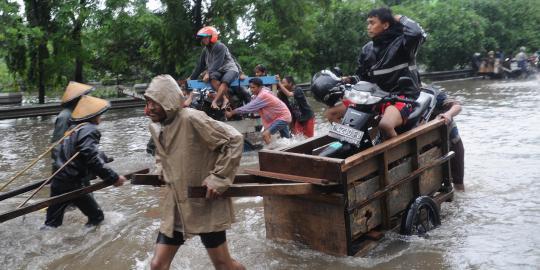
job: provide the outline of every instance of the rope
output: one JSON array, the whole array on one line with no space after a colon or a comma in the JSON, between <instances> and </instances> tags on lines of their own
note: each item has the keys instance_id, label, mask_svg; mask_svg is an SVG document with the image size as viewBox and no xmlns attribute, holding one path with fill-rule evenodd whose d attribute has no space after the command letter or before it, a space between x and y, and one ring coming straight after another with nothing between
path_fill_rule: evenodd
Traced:
<instances>
[{"instance_id":1,"label":"rope","mask_svg":"<svg viewBox=\"0 0 540 270\"><path fill-rule=\"evenodd\" d=\"M68 160L57 170L45 181L43 182L41 186L34 191L27 199L18 206L17 205L17 209L21 208L27 202L38 192L47 184L48 184L53 177L58 173L68 164L80 154L80 152L77 152Z\"/></svg>"},{"instance_id":2,"label":"rope","mask_svg":"<svg viewBox=\"0 0 540 270\"><path fill-rule=\"evenodd\" d=\"M21 171L19 172L8 181L1 188L0 186L0 191L1 191L16 179L24 173L33 166L42 158L48 153L55 147L59 144L67 137L73 133L76 130L83 125L87 123L86 122L78 124L75 128L74 128L66 132L63 137L53 144L43 153L39 156L32 162L28 165Z\"/></svg>"}]
</instances>

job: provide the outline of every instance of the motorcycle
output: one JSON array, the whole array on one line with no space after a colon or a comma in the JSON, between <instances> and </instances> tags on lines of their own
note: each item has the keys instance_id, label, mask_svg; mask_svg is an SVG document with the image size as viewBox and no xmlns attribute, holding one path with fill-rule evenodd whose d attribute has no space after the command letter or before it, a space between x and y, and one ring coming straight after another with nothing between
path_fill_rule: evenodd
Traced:
<instances>
[{"instance_id":1,"label":"motorcycle","mask_svg":"<svg viewBox=\"0 0 540 270\"><path fill-rule=\"evenodd\" d=\"M400 98L397 94L384 91L375 84L365 81L361 81L353 85L342 83L340 78L330 71L324 70L315 75L312 81L312 87L328 87L334 85L329 92L331 98L342 93L342 98L350 100L352 104L347 109L341 123L334 123L330 129L329 136L337 140L313 151L316 155L325 157L344 158L373 146L381 142L381 137L377 129L378 122L381 117L378 105L387 103L402 102L412 104L414 108L404 127L400 127L395 130L399 133L402 133L418 125L418 124L427 122L436 105L436 98L440 91L437 87L422 87L420 93L416 100ZM410 77L401 77L398 82L399 89L409 89L415 85Z\"/></svg>"},{"instance_id":2,"label":"motorcycle","mask_svg":"<svg viewBox=\"0 0 540 270\"><path fill-rule=\"evenodd\" d=\"M192 102L190 106L192 108L203 111L209 116L216 120L221 121L227 121L223 109L213 109L211 105L217 94L215 90L209 86L205 88L197 89L192 89L193 93ZM248 103L250 100L250 96L246 89L238 89L232 86L229 90L231 93L229 100L228 108L236 108ZM237 120L241 120L244 118L240 115L235 115L235 117L227 120L232 121Z\"/></svg>"}]
</instances>

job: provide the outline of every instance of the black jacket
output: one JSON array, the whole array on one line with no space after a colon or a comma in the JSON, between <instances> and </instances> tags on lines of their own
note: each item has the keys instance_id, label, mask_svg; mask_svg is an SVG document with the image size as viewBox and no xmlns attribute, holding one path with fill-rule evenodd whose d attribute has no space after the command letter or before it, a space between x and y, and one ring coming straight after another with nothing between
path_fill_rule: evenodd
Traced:
<instances>
[{"instance_id":1,"label":"black jacket","mask_svg":"<svg viewBox=\"0 0 540 270\"><path fill-rule=\"evenodd\" d=\"M99 140L101 135L95 124L87 123L75 131L60 144L55 149L57 154L54 161L55 168L60 168L65 162L78 152L80 152L78 156L61 170L52 180L52 187L60 188L64 189L77 188L82 186L84 180L91 174L97 175L105 181L111 183L115 182L118 178L118 174L111 169L105 166L106 158L98 149Z\"/></svg>"},{"instance_id":2,"label":"black jacket","mask_svg":"<svg viewBox=\"0 0 540 270\"><path fill-rule=\"evenodd\" d=\"M403 16L402 16L399 22L365 45L362 49L358 59L358 67L355 74L362 80L375 83L385 91L390 92L401 92L404 94L417 94L408 92L396 88L399 77L406 76L412 78L418 90L420 86L420 81L419 74L416 67L416 54L419 47L425 39L426 35L422 28L415 22Z\"/></svg>"}]
</instances>

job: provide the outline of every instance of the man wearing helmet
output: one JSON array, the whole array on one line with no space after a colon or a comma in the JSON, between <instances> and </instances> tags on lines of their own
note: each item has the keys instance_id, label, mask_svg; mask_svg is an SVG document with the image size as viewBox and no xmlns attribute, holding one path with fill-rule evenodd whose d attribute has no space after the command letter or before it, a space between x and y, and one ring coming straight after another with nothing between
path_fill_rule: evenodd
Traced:
<instances>
[{"instance_id":1,"label":"man wearing helmet","mask_svg":"<svg viewBox=\"0 0 540 270\"><path fill-rule=\"evenodd\" d=\"M212 102L211 107L215 109L219 109L218 104L227 92L232 82L238 78L240 70L238 65L226 45L218 41L219 35L217 31L214 27L208 26L199 30L196 37L201 39L201 43L204 47L197 65L189 78L193 80L197 79L202 72L206 70L207 71L203 78L204 82L210 80L213 89L217 91L217 95ZM227 104L223 102L222 107L224 108Z\"/></svg>"},{"instance_id":2,"label":"man wearing helmet","mask_svg":"<svg viewBox=\"0 0 540 270\"><path fill-rule=\"evenodd\" d=\"M376 84L385 91L395 93L402 97L415 99L419 93L420 81L416 66L416 55L418 48L424 41L426 34L418 24L407 17L399 15L393 16L391 10L387 8L378 8L369 12L367 20L367 33L372 40L363 47L359 56L356 76L346 77L342 80L347 83L355 83L359 80L369 81ZM385 104L382 109L383 117L378 125L386 139L397 136L395 128L405 124L412 109L410 105L400 102L392 104ZM398 79L403 76L412 78L414 85L413 89L398 89Z\"/></svg>"}]
</instances>

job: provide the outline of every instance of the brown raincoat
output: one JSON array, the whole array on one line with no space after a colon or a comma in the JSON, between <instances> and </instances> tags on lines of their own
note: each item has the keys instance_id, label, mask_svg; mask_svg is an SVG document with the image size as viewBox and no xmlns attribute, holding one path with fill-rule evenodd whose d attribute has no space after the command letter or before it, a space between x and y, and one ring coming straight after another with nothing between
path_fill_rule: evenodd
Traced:
<instances>
[{"instance_id":1,"label":"brown raincoat","mask_svg":"<svg viewBox=\"0 0 540 270\"><path fill-rule=\"evenodd\" d=\"M187 198L187 186L201 186L204 180L221 192L225 191L232 183L239 164L243 148L243 136L236 130L227 124L214 120L201 111L181 107L182 97L181 91L172 77L168 75L161 75L154 78L145 92L145 96L159 103L164 109L167 115L166 119L161 123L154 123L150 124L151 135L156 145L156 161L159 173L167 183L167 193L162 204L162 218L160 231L169 237L173 237L173 230L180 231L189 234L194 234L221 231L228 229L234 220L231 198L222 198L211 200L200 198Z\"/></svg>"}]
</instances>

